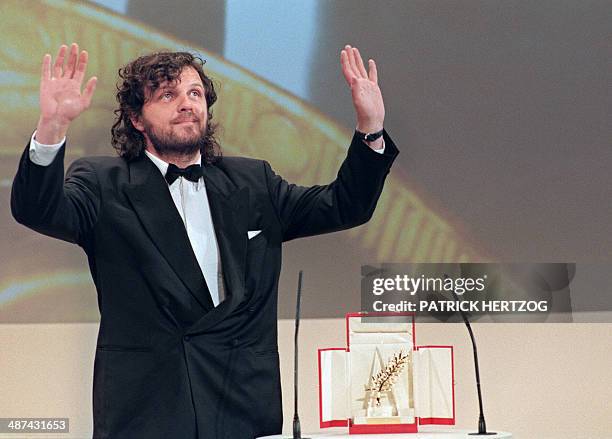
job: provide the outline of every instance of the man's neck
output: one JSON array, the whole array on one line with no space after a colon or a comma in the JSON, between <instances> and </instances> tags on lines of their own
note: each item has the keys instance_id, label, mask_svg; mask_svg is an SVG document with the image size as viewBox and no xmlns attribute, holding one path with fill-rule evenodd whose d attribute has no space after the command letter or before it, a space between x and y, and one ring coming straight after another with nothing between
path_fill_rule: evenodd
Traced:
<instances>
[{"instance_id":1,"label":"man's neck","mask_svg":"<svg viewBox=\"0 0 612 439\"><path fill-rule=\"evenodd\" d=\"M199 151L198 151L192 155L174 154L161 154L153 147L148 147L145 149L151 154L167 163L172 163L181 168L185 168L190 165L195 164L201 164L201 155Z\"/></svg>"}]
</instances>

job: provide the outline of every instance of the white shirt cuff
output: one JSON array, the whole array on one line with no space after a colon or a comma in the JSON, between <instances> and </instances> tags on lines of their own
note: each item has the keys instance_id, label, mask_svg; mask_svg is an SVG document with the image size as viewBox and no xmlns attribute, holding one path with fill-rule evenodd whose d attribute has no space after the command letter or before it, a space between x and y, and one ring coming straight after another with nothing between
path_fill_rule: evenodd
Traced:
<instances>
[{"instance_id":1,"label":"white shirt cuff","mask_svg":"<svg viewBox=\"0 0 612 439\"><path fill-rule=\"evenodd\" d=\"M385 143L383 138L382 146L383 145L381 149L374 149L374 151L380 154L383 154L385 150Z\"/></svg>"},{"instance_id":2,"label":"white shirt cuff","mask_svg":"<svg viewBox=\"0 0 612 439\"><path fill-rule=\"evenodd\" d=\"M47 166L51 164L55 158L61 147L66 140L66 136L59 143L50 145L42 144L36 141L35 137L36 131L34 131L31 138L29 152L29 157L32 162L38 165L43 166Z\"/></svg>"}]
</instances>

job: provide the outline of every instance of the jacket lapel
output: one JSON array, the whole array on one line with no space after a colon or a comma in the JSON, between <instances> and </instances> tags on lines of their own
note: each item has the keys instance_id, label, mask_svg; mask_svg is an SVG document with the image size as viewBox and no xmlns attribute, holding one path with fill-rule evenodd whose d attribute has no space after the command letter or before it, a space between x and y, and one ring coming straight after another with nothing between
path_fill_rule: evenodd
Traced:
<instances>
[{"instance_id":1,"label":"jacket lapel","mask_svg":"<svg viewBox=\"0 0 612 439\"><path fill-rule=\"evenodd\" d=\"M200 268L190 243L185 227L172 199L166 182L160 172L146 156L130 163L130 185L126 186L124 191L149 236L172 268L187 287L190 292L207 311L213 308L213 304Z\"/></svg>"},{"instance_id":2,"label":"jacket lapel","mask_svg":"<svg viewBox=\"0 0 612 439\"><path fill-rule=\"evenodd\" d=\"M245 274L249 210L248 206L249 196L248 187L238 188L217 165L206 165L204 171L204 176L207 194L221 261L226 297L222 303L212 310L191 328L187 332L195 333L205 330L221 320L241 302L245 295Z\"/></svg>"}]
</instances>

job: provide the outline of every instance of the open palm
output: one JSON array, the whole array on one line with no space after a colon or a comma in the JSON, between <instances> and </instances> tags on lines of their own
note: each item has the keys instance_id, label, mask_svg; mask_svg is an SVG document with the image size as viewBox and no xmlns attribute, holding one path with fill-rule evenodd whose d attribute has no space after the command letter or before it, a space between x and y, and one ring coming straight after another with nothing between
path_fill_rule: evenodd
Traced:
<instances>
[{"instance_id":1,"label":"open palm","mask_svg":"<svg viewBox=\"0 0 612 439\"><path fill-rule=\"evenodd\" d=\"M359 131L366 132L374 132L382 129L385 115L385 109L381 91L378 85L378 77L376 65L373 60L369 60L367 72L358 49L347 45L341 52L341 63L343 74L351 90L352 98L357 115L357 127Z\"/></svg>"},{"instance_id":2,"label":"open palm","mask_svg":"<svg viewBox=\"0 0 612 439\"><path fill-rule=\"evenodd\" d=\"M59 125L67 125L90 106L97 79L93 76L87 83L82 93L81 88L88 61L88 55L85 50L78 54L78 44L72 44L68 61L64 68L64 61L67 50L66 46L62 45L59 50L53 67L51 67L51 57L48 53L43 59L40 92L40 101L41 119L46 120L52 120Z\"/></svg>"}]
</instances>

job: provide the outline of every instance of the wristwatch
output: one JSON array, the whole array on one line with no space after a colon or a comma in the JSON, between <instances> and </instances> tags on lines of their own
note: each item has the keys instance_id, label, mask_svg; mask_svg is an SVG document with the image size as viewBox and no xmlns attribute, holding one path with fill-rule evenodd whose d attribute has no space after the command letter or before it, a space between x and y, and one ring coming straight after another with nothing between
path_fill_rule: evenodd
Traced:
<instances>
[{"instance_id":1,"label":"wristwatch","mask_svg":"<svg viewBox=\"0 0 612 439\"><path fill-rule=\"evenodd\" d=\"M356 130L355 132L358 138L362 140L362 141L369 142L373 141L379 138L383 135L383 130L377 131L379 132L369 133L364 133Z\"/></svg>"}]
</instances>

